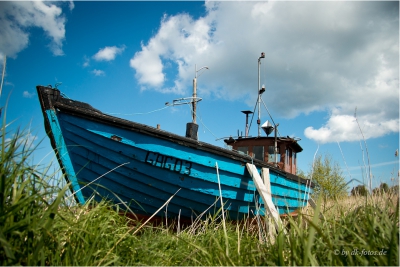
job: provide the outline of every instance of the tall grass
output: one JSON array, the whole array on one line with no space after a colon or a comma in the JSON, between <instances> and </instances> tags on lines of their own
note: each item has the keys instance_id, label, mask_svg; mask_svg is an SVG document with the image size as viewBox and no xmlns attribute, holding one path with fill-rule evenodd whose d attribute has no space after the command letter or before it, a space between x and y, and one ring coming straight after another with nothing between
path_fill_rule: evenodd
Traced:
<instances>
[{"instance_id":1,"label":"tall grass","mask_svg":"<svg viewBox=\"0 0 400 267\"><path fill-rule=\"evenodd\" d=\"M225 230L221 213L195 223L183 229L177 228L177 223L173 224L153 226L149 224L144 225L119 214L119 208L104 200L99 203L90 200L83 206L69 206L65 201L65 195L68 187L51 186L49 182L56 176L47 169L29 165L29 157L34 148L30 146L23 133L15 133L10 140L6 138L6 125L1 130L0 186L0 265L183 265L187 266L200 265L386 265L399 266L399 210L398 195L383 194L367 201L365 197L350 197L330 202L321 217L319 210L303 209L296 218L288 216L285 220L286 234L281 230L273 239L268 228L270 222L268 218L252 219L239 222L227 222Z\"/></svg>"},{"instance_id":2,"label":"tall grass","mask_svg":"<svg viewBox=\"0 0 400 267\"><path fill-rule=\"evenodd\" d=\"M2 250L0 252L0 258L3 264L45 264L46 256L45 258L46 250L52 249L51 245L54 238L51 233L51 229L66 188L56 193L53 187L49 185L49 181L53 175L47 175L48 169L43 169L39 172L35 167L28 164L27 163L32 152L31 142L23 132L18 131L8 138L4 122L1 130L0 173L0 242Z\"/></svg>"}]
</instances>

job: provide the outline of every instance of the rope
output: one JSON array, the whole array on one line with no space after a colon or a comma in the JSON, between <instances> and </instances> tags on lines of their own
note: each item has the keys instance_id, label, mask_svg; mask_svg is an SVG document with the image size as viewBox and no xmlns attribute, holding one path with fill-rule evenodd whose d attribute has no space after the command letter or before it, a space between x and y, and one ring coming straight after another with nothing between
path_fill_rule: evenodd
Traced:
<instances>
[{"instance_id":1,"label":"rope","mask_svg":"<svg viewBox=\"0 0 400 267\"><path fill-rule=\"evenodd\" d=\"M165 107L157 109L152 111L140 113L133 113L129 114L119 113L107 113L107 112L104 114L113 115L122 115L127 116L140 115L144 115L160 111L172 106L183 105L187 104L191 104L194 102L198 102L202 100L202 98L198 97L188 97L184 98L174 99L172 103L167 102Z\"/></svg>"},{"instance_id":2,"label":"rope","mask_svg":"<svg viewBox=\"0 0 400 267\"><path fill-rule=\"evenodd\" d=\"M107 113L107 112L104 114L113 115L121 115L128 116L139 115L143 115L153 113L159 111L160 111L169 107L171 106L169 105L166 106L162 108L147 112L139 113L124 114L122 113Z\"/></svg>"},{"instance_id":3,"label":"rope","mask_svg":"<svg viewBox=\"0 0 400 267\"><path fill-rule=\"evenodd\" d=\"M276 125L267 107L265 103L261 97L261 100L269 115L274 125ZM278 134L281 135L279 131L278 129Z\"/></svg>"},{"instance_id":4,"label":"rope","mask_svg":"<svg viewBox=\"0 0 400 267\"><path fill-rule=\"evenodd\" d=\"M197 114L198 112L195 113L196 118L198 118L201 123L217 140L219 138L206 126L202 120ZM192 113L193 113L193 110L191 104L188 104L189 107Z\"/></svg>"},{"instance_id":5,"label":"rope","mask_svg":"<svg viewBox=\"0 0 400 267\"><path fill-rule=\"evenodd\" d=\"M111 113L107 112L104 114L113 115L133 116L135 115L143 115L152 113L160 111L165 109L171 106L187 104L189 107L192 113L193 113L192 105L191 105L193 101L188 102L184 103L175 103L169 104L171 103L166 103L166 106L162 108L157 109L152 111L140 113L133 113L129 114L119 113ZM208 130L217 140L219 138L206 126L201 118L201 117L198 116L196 111L196 118L198 118L204 128ZM188 98L180 98L182 99L174 100L175 101L180 101L190 99ZM196 103L197 102L201 100L201 99L202 98L197 98L200 99L200 100L196 101L198 99L195 99Z\"/></svg>"}]
</instances>

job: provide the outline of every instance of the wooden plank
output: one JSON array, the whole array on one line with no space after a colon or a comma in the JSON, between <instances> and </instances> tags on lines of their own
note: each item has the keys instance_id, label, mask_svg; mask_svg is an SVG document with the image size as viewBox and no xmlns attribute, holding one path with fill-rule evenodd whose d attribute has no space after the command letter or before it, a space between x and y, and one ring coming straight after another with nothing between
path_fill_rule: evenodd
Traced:
<instances>
[{"instance_id":1,"label":"wooden plank","mask_svg":"<svg viewBox=\"0 0 400 267\"><path fill-rule=\"evenodd\" d=\"M270 180L269 168L262 168L261 173L266 191L266 197L268 200L268 205L270 208L275 217L280 218L279 213L272 201L272 196Z\"/></svg>"},{"instance_id":2,"label":"wooden plank","mask_svg":"<svg viewBox=\"0 0 400 267\"><path fill-rule=\"evenodd\" d=\"M314 200L310 197L308 201L308 202L313 209L315 210L316 208L316 204Z\"/></svg>"},{"instance_id":3,"label":"wooden plank","mask_svg":"<svg viewBox=\"0 0 400 267\"><path fill-rule=\"evenodd\" d=\"M269 169L265 168L263 168L263 176L265 184L263 182L256 168L253 164L247 163L246 166L254 182L256 187L262 198L264 203L264 208L273 219L276 229L281 229L282 225L282 221L281 220L278 212L275 206L272 201L269 173Z\"/></svg>"},{"instance_id":4,"label":"wooden plank","mask_svg":"<svg viewBox=\"0 0 400 267\"><path fill-rule=\"evenodd\" d=\"M315 202L313 198L312 200L311 196L308 201L309 205L312 207L314 211L317 209L316 203ZM319 216L320 218L324 218L325 220L325 216L320 212L319 211Z\"/></svg>"}]
</instances>

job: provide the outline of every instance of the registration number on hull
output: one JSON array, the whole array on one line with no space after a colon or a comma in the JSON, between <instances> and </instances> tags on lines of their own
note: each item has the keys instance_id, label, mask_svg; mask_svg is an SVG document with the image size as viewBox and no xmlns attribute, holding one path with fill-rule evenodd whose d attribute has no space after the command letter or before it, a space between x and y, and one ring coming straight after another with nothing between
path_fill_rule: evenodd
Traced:
<instances>
[{"instance_id":1,"label":"registration number on hull","mask_svg":"<svg viewBox=\"0 0 400 267\"><path fill-rule=\"evenodd\" d=\"M152 152L148 151L146 155L145 162L145 163L150 164L154 166L166 169L180 173L186 175L190 175L191 172L192 162L183 160L173 157L154 152Z\"/></svg>"}]
</instances>

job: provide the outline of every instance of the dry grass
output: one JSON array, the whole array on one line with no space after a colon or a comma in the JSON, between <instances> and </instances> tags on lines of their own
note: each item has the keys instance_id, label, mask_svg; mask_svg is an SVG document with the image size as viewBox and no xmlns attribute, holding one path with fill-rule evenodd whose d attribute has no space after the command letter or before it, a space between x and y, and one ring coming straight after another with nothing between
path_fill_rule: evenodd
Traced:
<instances>
[{"instance_id":1,"label":"dry grass","mask_svg":"<svg viewBox=\"0 0 400 267\"><path fill-rule=\"evenodd\" d=\"M383 193L381 194L372 195L364 196L349 196L345 197L335 200L331 200L327 202L322 213L327 217L335 216L339 215L345 216L366 205L371 205L380 209L384 209L389 208L388 212L391 214L395 212L395 208L400 195L391 193ZM309 206L306 212L312 212Z\"/></svg>"}]
</instances>

